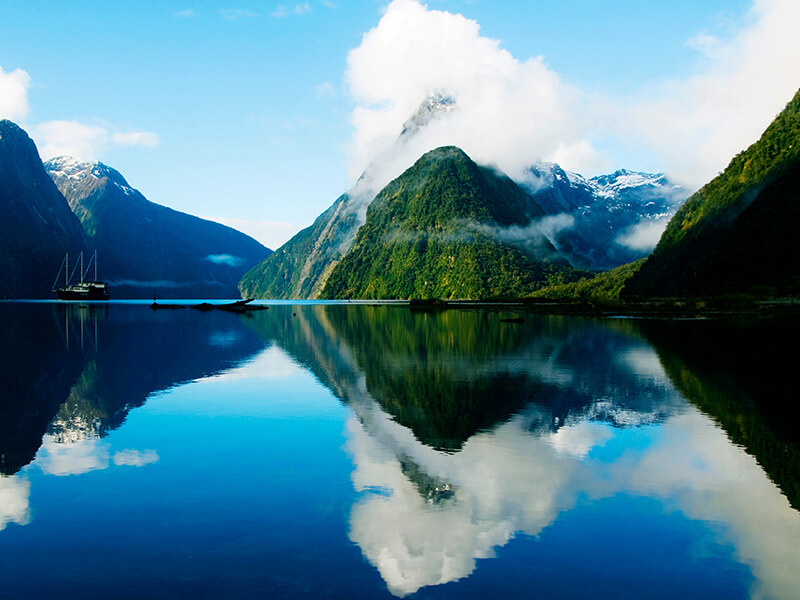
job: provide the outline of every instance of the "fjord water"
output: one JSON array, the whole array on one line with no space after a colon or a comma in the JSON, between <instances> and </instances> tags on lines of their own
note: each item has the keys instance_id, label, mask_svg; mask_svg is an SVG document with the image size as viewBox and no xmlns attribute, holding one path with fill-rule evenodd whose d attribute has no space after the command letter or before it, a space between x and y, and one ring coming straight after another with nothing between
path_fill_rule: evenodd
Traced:
<instances>
[{"instance_id":1,"label":"fjord water","mask_svg":"<svg viewBox=\"0 0 800 600\"><path fill-rule=\"evenodd\" d=\"M796 598L800 583L800 450L786 411L796 395L792 359L781 342L797 340L798 322L784 319L667 321L525 315L522 323L501 321L518 313L496 309L421 311L402 306L278 305L247 315L189 310L152 311L144 304L77 305L0 303L3 393L0 409L0 597L229 598L476 598L500 595L515 598Z\"/></svg>"}]
</instances>

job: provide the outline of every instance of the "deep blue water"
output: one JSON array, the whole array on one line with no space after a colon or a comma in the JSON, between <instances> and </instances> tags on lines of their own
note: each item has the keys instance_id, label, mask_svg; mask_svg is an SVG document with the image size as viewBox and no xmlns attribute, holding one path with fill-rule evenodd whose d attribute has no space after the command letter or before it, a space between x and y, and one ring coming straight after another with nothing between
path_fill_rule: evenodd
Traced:
<instances>
[{"instance_id":1,"label":"deep blue water","mask_svg":"<svg viewBox=\"0 0 800 600\"><path fill-rule=\"evenodd\" d=\"M0 598L123 598L797 598L800 587L800 449L786 417L793 390L791 360L775 350L799 332L791 320L654 321L525 315L523 324L499 322L515 312L490 309L417 311L401 306L276 305L249 315L183 310L154 312L143 304L80 305L5 303L0 305L3 396L0 409Z\"/></svg>"}]
</instances>

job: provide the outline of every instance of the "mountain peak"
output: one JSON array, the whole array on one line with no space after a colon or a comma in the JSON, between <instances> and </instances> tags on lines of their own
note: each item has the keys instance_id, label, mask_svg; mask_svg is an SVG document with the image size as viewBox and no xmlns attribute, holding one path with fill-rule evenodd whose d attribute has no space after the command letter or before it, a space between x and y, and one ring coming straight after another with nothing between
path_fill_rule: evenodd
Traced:
<instances>
[{"instance_id":1,"label":"mountain peak","mask_svg":"<svg viewBox=\"0 0 800 600\"><path fill-rule=\"evenodd\" d=\"M22 128L21 128L14 122L7 119L0 119L0 139L4 133L12 135L15 134L17 135L22 134L27 137L27 135Z\"/></svg>"},{"instance_id":2,"label":"mountain peak","mask_svg":"<svg viewBox=\"0 0 800 600\"><path fill-rule=\"evenodd\" d=\"M48 173L54 180L65 179L76 181L81 181L88 177L91 177L99 180L105 178L121 187L130 189L130 186L123 176L116 170L98 161L92 162L83 161L77 158L64 155L47 160L44 164Z\"/></svg>"},{"instance_id":3,"label":"mountain peak","mask_svg":"<svg viewBox=\"0 0 800 600\"><path fill-rule=\"evenodd\" d=\"M4 150L14 156L12 160L25 162L29 168L33 168L41 163L35 144L24 129L15 123L3 118L0 122L0 150Z\"/></svg>"},{"instance_id":4,"label":"mountain peak","mask_svg":"<svg viewBox=\"0 0 800 600\"><path fill-rule=\"evenodd\" d=\"M457 108L456 100L453 96L443 92L434 91L429 93L427 97L423 100L415 112L404 124L400 137L404 138L412 136L431 122L442 115L451 112Z\"/></svg>"}]
</instances>

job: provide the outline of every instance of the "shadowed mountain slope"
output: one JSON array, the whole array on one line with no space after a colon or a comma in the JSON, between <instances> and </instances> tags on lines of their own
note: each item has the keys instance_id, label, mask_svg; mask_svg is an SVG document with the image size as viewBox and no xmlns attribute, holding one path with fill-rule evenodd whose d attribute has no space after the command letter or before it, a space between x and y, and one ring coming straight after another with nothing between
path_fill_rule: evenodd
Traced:
<instances>
[{"instance_id":1,"label":"shadowed mountain slope","mask_svg":"<svg viewBox=\"0 0 800 600\"><path fill-rule=\"evenodd\" d=\"M740 293L752 293L762 295L800 294L800 248L796 239L796 224L800 218L800 91L766 130L759 140L734 158L724 172L707 184L689 199L670 222L654 252L623 289L624 296L695 296Z\"/></svg>"},{"instance_id":2,"label":"shadowed mountain slope","mask_svg":"<svg viewBox=\"0 0 800 600\"><path fill-rule=\"evenodd\" d=\"M75 253L86 248L86 238L80 224L67 203L45 171L34 143L22 129L9 120L0 120L0 298L43 298L52 296L51 288L61 262L67 252Z\"/></svg>"},{"instance_id":3,"label":"shadowed mountain slope","mask_svg":"<svg viewBox=\"0 0 800 600\"><path fill-rule=\"evenodd\" d=\"M110 281L113 297L149 297L154 293L161 297L196 297L223 298L238 297L238 282L245 271L272 252L253 239L234 229L150 202L138 191L132 188L119 172L99 162L87 163L68 157L59 157L45 162L45 168L78 217L89 240L90 247L97 249L101 267L100 277Z\"/></svg>"}]
</instances>

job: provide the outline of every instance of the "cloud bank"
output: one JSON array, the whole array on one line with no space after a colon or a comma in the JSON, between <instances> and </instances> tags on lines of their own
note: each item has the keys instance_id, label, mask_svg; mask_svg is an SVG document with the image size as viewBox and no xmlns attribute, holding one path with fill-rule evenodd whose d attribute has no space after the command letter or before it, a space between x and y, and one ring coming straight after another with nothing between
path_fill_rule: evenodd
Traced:
<instances>
[{"instance_id":1,"label":"cloud bank","mask_svg":"<svg viewBox=\"0 0 800 600\"><path fill-rule=\"evenodd\" d=\"M500 42L481 36L479 23L461 16L428 8L413 0L396 0L391 3L377 26L364 35L361 45L350 52L347 61L346 82L358 105L351 116L354 130L351 148L351 175L357 176L373 157L387 150L401 132L404 123L429 93L438 92L454 97L457 109L438 119L415 136L412 156L441 145L456 144L478 162L496 163L511 174L520 174L532 159L568 159L572 168L587 170L602 163L602 158L581 135L579 95L546 65L542 57L519 61L501 47Z\"/></svg>"},{"instance_id":2,"label":"cloud bank","mask_svg":"<svg viewBox=\"0 0 800 600\"><path fill-rule=\"evenodd\" d=\"M621 104L620 110L633 116L628 134L641 136L662 158L666 169L682 181L701 185L725 168L733 156L757 140L763 131L797 91L800 84L800 37L796 31L800 18L800 4L795 0L754 0L744 26L726 39L702 33L686 42L701 53L702 60L696 72L686 79L666 81L631 102ZM625 123L620 115L619 121L621 130Z\"/></svg>"},{"instance_id":3,"label":"cloud bank","mask_svg":"<svg viewBox=\"0 0 800 600\"><path fill-rule=\"evenodd\" d=\"M682 79L654 80L629 97L607 97L569 84L539 56L519 59L502 48L501 42L481 35L479 23L457 14L432 9L415 0L393 0L377 25L365 34L360 45L348 54L345 82L357 105L352 114L353 134L350 145L350 176L357 177L375 156L387 151L397 139L405 122L427 95L437 92L452 96L459 107L421 130L395 167L394 177L426 151L447 144L458 145L478 162L496 164L516 179L524 167L539 161L551 161L577 172L592 174L618 165L599 146L599 139L654 155L673 178L691 187L701 185L722 170L733 156L754 141L800 86L800 38L793 29L800 20L800 4L794 0L754 0L744 25L724 38L701 32L686 43L700 53L694 73Z\"/></svg>"}]
</instances>

